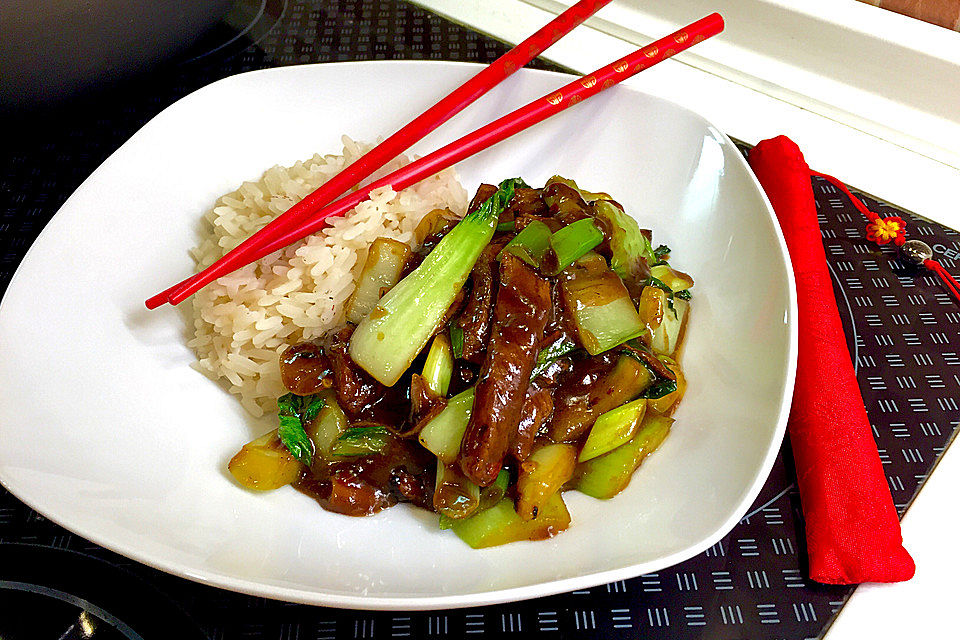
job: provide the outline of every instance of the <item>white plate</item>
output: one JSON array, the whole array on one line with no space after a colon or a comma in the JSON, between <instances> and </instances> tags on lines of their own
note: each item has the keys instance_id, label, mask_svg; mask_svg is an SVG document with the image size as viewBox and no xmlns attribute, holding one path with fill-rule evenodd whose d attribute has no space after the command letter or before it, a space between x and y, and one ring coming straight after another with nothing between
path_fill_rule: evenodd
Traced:
<instances>
[{"instance_id":1,"label":"white plate","mask_svg":"<svg viewBox=\"0 0 960 640\"><path fill-rule=\"evenodd\" d=\"M478 70L474 64L381 62L290 67L243 74L213 84L168 107L113 154L69 199L30 249L0 305L0 480L13 494L54 521L101 545L165 571L223 588L292 601L366 609L424 609L476 605L528 598L576 589L659 570L705 550L733 527L762 487L783 436L792 388L796 347L795 300L786 251L768 203L737 150L721 132L685 108L618 86L458 166L466 188L518 174L534 185L559 172L590 189L608 191L673 250L673 262L696 278L693 313L684 363L691 384L672 433L620 497L603 502L569 492L572 527L552 540L474 551L436 525L436 516L401 505L370 518L356 519L325 512L292 488L256 495L234 484L224 466L240 445L269 426L249 419L222 389L191 369L183 316L170 306L148 313L141 301L191 271L186 249L195 244L199 218L217 197L276 163L287 165L318 152L338 152L341 132L369 141L393 131ZM423 154L568 81L563 75L524 70L413 149Z\"/></svg>"}]
</instances>

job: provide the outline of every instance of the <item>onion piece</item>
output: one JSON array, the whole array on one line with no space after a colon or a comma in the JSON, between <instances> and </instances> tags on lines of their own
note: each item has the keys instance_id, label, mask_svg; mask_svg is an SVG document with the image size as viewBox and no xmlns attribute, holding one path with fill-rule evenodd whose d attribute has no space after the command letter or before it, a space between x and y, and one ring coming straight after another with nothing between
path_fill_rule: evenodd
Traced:
<instances>
[{"instance_id":1,"label":"onion piece","mask_svg":"<svg viewBox=\"0 0 960 640\"><path fill-rule=\"evenodd\" d=\"M590 355L596 355L643 333L645 329L626 287L618 276L607 268L605 260L597 254L589 254L565 271L562 287L562 299L576 326L581 343Z\"/></svg>"},{"instance_id":2,"label":"onion piece","mask_svg":"<svg viewBox=\"0 0 960 640\"><path fill-rule=\"evenodd\" d=\"M662 282L669 287L675 293L689 289L693 286L694 282L691 276L682 272L678 271L667 265L657 265L651 268L651 276Z\"/></svg>"},{"instance_id":3,"label":"onion piece","mask_svg":"<svg viewBox=\"0 0 960 640\"><path fill-rule=\"evenodd\" d=\"M406 244L390 238L377 238L370 247L366 261L359 277L357 287L346 306L346 320L357 325L375 308L382 295L395 286L399 280L410 254L410 249Z\"/></svg>"}]
</instances>

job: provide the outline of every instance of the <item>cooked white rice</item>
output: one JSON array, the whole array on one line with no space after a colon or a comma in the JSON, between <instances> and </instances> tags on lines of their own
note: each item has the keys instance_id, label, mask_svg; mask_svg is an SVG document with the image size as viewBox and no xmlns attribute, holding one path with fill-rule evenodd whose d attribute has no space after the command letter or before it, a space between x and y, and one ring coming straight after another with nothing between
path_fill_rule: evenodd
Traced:
<instances>
[{"instance_id":1,"label":"cooked white rice","mask_svg":"<svg viewBox=\"0 0 960 640\"><path fill-rule=\"evenodd\" d=\"M435 208L447 208L462 217L467 205L467 195L451 168L399 193L387 188L375 191L372 197L342 218L335 219L319 232L209 285L193 297L195 336L188 344L198 355L197 369L214 380L226 379L230 392L238 395L243 406L256 417L275 409L275 400L285 392L280 380L278 356L288 344L319 337L343 322L344 306L355 287L354 282L366 258L367 248L376 237L388 237L415 246L414 231L423 216ZM192 253L199 272L311 192L370 148L343 136L343 155L316 156L287 168L274 166L255 182L246 182L237 190L222 197L205 217L207 235ZM374 179L410 162L402 156L382 169Z\"/></svg>"}]
</instances>

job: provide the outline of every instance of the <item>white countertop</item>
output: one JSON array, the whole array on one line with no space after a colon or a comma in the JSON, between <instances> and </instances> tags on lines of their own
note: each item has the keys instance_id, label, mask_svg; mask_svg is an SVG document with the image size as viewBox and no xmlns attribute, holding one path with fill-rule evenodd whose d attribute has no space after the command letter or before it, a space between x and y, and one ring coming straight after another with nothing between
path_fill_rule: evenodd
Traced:
<instances>
[{"instance_id":1,"label":"white countertop","mask_svg":"<svg viewBox=\"0 0 960 640\"><path fill-rule=\"evenodd\" d=\"M928 87L929 93L910 104L890 104L897 96L858 95L865 113L884 113L883 109L928 111L921 120L881 126L850 111L847 104L824 105L822 98L805 105L795 89L807 85L812 92L824 88L803 74L778 78L777 87L766 87L763 82L682 54L628 80L629 85L674 101L702 114L730 136L751 143L783 133L798 142L812 168L833 175L880 198L954 228L960 228L960 156L949 151L960 113L954 108L954 120L932 118L943 92L960 90L960 86ZM827 635L827 640L946 637L954 597L954 576L960 573L960 555L953 553L956 532L960 530L960 510L956 509L955 491L960 487L960 450L948 450L902 521L905 544L917 562L917 576L907 583L859 586ZM657 23L653 18L631 14L636 2L623 1L600 10L597 21L578 28L545 53L545 58L580 72L590 71L676 28L667 26L648 35L633 37L640 25ZM517 43L555 15L542 7L556 11L564 6L552 0L415 0L418 4L506 41ZM902 40L889 45L907 53L925 48L936 54L939 65L960 61L960 35L848 0L830 3L843 18L856 17L859 33L902 34ZM715 2L715 10L741 16L751 1ZM699 1L689 0L691 22L705 14ZM850 53L850 68L874 63ZM780 8L779 0L751 0L756 4ZM928 64L929 59L919 56L916 65ZM899 72L910 73L910 60ZM822 2L811 0L805 10Z\"/></svg>"}]
</instances>

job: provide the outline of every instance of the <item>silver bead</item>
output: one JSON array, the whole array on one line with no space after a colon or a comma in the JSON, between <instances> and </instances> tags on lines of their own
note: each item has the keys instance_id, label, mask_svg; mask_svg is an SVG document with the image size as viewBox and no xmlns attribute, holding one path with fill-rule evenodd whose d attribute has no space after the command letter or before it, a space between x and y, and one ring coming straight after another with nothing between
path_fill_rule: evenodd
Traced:
<instances>
[{"instance_id":1,"label":"silver bead","mask_svg":"<svg viewBox=\"0 0 960 640\"><path fill-rule=\"evenodd\" d=\"M929 245L919 240L908 240L900 248L903 258L906 262L915 266L922 266L925 261L933 257L933 252Z\"/></svg>"}]
</instances>

